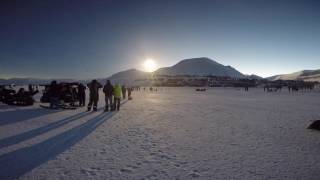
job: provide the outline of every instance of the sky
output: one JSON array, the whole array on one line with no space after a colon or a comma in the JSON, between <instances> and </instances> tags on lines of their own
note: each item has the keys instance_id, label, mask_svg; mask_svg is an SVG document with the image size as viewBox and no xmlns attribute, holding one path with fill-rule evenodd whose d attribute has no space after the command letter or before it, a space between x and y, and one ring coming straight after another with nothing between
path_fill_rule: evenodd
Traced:
<instances>
[{"instance_id":1,"label":"sky","mask_svg":"<svg viewBox=\"0 0 320 180\"><path fill-rule=\"evenodd\" d=\"M143 62L147 59L154 59L158 67L171 66L183 59L199 57L208 57L224 65L230 65L245 74L254 74L265 77L308 69L320 69L320 1L315 0L150 0L47 0L0 0L0 78L21 77L56 78L71 78L82 79L107 77L117 72L132 68L142 69Z\"/></svg>"}]
</instances>

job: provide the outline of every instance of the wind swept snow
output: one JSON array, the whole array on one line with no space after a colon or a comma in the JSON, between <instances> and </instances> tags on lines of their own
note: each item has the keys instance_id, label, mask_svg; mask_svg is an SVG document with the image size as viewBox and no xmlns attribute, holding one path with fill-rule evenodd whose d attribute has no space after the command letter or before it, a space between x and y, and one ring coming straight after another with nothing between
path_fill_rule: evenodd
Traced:
<instances>
[{"instance_id":1,"label":"wind swept snow","mask_svg":"<svg viewBox=\"0 0 320 180\"><path fill-rule=\"evenodd\" d=\"M307 92L289 93L284 91L280 93L265 93L260 89L251 89L247 92L220 88L210 89L205 92L197 92L192 88L164 88L157 92L134 92L132 101L123 102L120 112L103 113L103 97L100 98L100 108L98 112L85 112L85 108L64 111L41 109L37 105L30 107L11 107L4 105L0 105L0 179L103 179L114 180L131 179L135 180L164 179L281 179L319 179L320 157L320 132L306 129L312 120L320 119L320 92Z\"/></svg>"}]
</instances>

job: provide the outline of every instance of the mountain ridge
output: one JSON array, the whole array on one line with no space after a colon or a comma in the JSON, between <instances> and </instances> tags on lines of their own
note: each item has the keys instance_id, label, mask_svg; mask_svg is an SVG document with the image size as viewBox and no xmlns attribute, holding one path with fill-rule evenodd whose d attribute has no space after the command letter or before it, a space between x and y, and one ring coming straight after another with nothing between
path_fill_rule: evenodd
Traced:
<instances>
[{"instance_id":1,"label":"mountain ridge","mask_svg":"<svg viewBox=\"0 0 320 180\"><path fill-rule=\"evenodd\" d=\"M173 66L160 68L154 72L154 74L159 75L200 75L226 76L241 78L245 78L245 75L238 71L234 68L230 66L226 66L206 57L202 57L198 58L195 58L183 59Z\"/></svg>"},{"instance_id":2,"label":"mountain ridge","mask_svg":"<svg viewBox=\"0 0 320 180\"><path fill-rule=\"evenodd\" d=\"M294 80L311 81L316 81L320 82L320 69L316 69L318 70L304 70L291 73L287 74L282 74L269 77L265 78L272 81L279 80Z\"/></svg>"}]
</instances>

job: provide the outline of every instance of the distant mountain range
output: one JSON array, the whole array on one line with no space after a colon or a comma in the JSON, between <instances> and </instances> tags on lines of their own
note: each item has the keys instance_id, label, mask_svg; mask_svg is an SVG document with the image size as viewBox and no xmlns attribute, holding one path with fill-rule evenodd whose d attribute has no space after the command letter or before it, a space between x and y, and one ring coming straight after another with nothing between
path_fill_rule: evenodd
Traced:
<instances>
[{"instance_id":1,"label":"distant mountain range","mask_svg":"<svg viewBox=\"0 0 320 180\"><path fill-rule=\"evenodd\" d=\"M134 84L136 80L143 79L149 79L155 75L167 75L169 76L184 75L207 76L205 75L220 76L225 76L237 78L260 79L264 79L256 75L245 75L240 72L234 68L230 66L226 66L219 63L206 57L197 58L185 59L170 67L166 67L160 68L153 73L141 71L136 69L131 69L119 72L114 74L107 78L102 78L97 80L104 81L109 78L113 82L118 82L122 84ZM295 80L316 81L320 81L320 70L304 70L296 73L279 75L273 76L265 79L272 80ZM25 78L24 78L13 78L9 79L0 79L0 84L14 84L18 85L35 84L46 84L52 81L52 79ZM89 81L87 80L63 79L54 79L60 82L81 82L85 83Z\"/></svg>"},{"instance_id":2,"label":"distant mountain range","mask_svg":"<svg viewBox=\"0 0 320 180\"><path fill-rule=\"evenodd\" d=\"M46 84L52 81L53 79L46 79L32 78L11 78L9 79L0 79L0 84L14 84L19 85L36 84ZM69 82L80 81L82 80L68 79L54 79L55 80L59 82Z\"/></svg>"},{"instance_id":3,"label":"distant mountain range","mask_svg":"<svg viewBox=\"0 0 320 180\"><path fill-rule=\"evenodd\" d=\"M296 72L289 74L285 74L273 76L267 78L267 79L272 81L277 80L295 80L312 81L316 81L320 82L320 69L318 70L305 70L297 72Z\"/></svg>"}]
</instances>

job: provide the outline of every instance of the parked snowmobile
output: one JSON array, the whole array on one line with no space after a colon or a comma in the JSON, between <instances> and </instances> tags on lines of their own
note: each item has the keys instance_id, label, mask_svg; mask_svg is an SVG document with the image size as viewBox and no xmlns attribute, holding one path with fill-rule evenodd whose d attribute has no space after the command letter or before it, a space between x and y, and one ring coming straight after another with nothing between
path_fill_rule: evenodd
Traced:
<instances>
[{"instance_id":1,"label":"parked snowmobile","mask_svg":"<svg viewBox=\"0 0 320 180\"><path fill-rule=\"evenodd\" d=\"M12 89L8 89L7 86L9 85L0 85L0 102L6 103L8 100L12 99L12 97L16 92L16 91Z\"/></svg>"},{"instance_id":2,"label":"parked snowmobile","mask_svg":"<svg viewBox=\"0 0 320 180\"><path fill-rule=\"evenodd\" d=\"M77 88L79 85L79 83L59 83L58 85L57 83L58 98L57 96L60 106L60 107L64 108L71 107L76 107L76 102L78 105L79 101L79 98L77 90ZM43 94L40 100L43 103L50 103L50 100L52 96L50 89L50 84L46 85L40 85L45 87L44 91L43 89Z\"/></svg>"},{"instance_id":3,"label":"parked snowmobile","mask_svg":"<svg viewBox=\"0 0 320 180\"><path fill-rule=\"evenodd\" d=\"M33 105L35 100L34 101L33 96L39 91L25 91L25 89L24 88L20 88L18 92L16 94L16 91L12 89L6 89L5 86L1 86L0 89L0 100L4 103L10 105L24 106L28 106Z\"/></svg>"}]
</instances>

